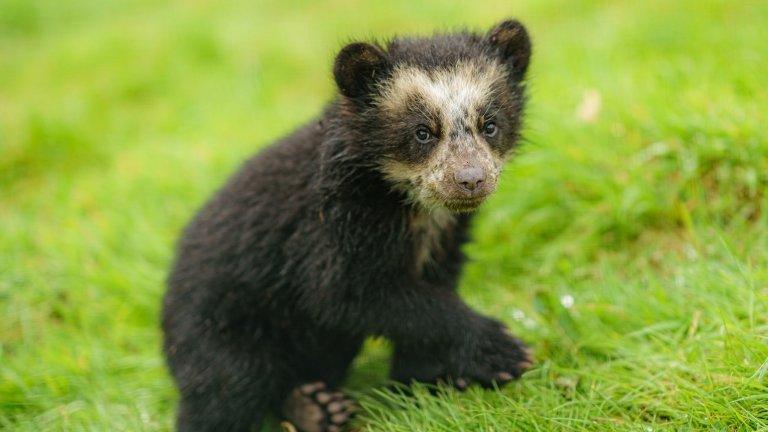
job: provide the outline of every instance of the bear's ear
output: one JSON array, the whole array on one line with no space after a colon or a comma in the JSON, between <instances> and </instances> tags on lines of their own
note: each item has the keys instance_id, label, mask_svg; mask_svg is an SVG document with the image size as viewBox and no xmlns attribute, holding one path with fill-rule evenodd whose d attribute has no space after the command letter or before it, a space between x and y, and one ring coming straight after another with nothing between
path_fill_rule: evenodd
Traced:
<instances>
[{"instance_id":1,"label":"bear's ear","mask_svg":"<svg viewBox=\"0 0 768 432\"><path fill-rule=\"evenodd\" d=\"M376 82L381 79L389 68L389 62L386 55L379 47L367 43L357 42L345 46L336 57L333 72L339 91L345 96L352 98L357 98L369 95L373 92Z\"/></svg>"},{"instance_id":2,"label":"bear's ear","mask_svg":"<svg viewBox=\"0 0 768 432\"><path fill-rule=\"evenodd\" d=\"M507 66L511 74L511 78L515 81L521 81L524 77L529 65L531 53L531 42L527 31L523 25L517 20L511 19L500 23L490 30L486 37L489 44L496 49L501 59Z\"/></svg>"}]
</instances>

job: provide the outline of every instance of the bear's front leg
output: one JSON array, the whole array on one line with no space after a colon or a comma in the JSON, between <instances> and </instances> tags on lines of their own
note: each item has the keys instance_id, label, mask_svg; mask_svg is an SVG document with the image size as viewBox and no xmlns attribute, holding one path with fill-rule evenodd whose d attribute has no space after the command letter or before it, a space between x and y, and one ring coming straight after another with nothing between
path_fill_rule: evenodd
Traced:
<instances>
[{"instance_id":1,"label":"bear's front leg","mask_svg":"<svg viewBox=\"0 0 768 432\"><path fill-rule=\"evenodd\" d=\"M466 330L464 334L452 343L444 346L430 346L408 341L403 341L396 345L390 376L392 380L407 384L413 381L428 383L447 382L462 390L472 383L477 383L486 388L503 385L512 380L521 376L524 371L531 366L532 361L529 349L518 339L509 333L508 329L500 322L488 318L477 316L480 322Z\"/></svg>"},{"instance_id":2,"label":"bear's front leg","mask_svg":"<svg viewBox=\"0 0 768 432\"><path fill-rule=\"evenodd\" d=\"M411 381L434 382L447 379L459 384L475 382L487 387L503 383L519 376L532 364L528 350L522 342L510 334L504 325L497 321L480 315L467 306L453 290L421 282L413 284L394 284L385 292L370 293L363 303L353 302L340 295L322 297L320 302L313 303L310 311L320 320L352 333L382 336L391 340L397 349L391 377L397 381L407 383Z\"/></svg>"}]
</instances>

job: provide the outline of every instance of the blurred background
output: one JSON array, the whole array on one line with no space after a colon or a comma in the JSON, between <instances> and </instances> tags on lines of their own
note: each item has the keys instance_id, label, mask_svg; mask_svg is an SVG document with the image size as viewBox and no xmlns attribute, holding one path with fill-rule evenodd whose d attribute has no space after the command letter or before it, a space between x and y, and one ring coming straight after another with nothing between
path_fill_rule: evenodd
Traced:
<instances>
[{"instance_id":1,"label":"blurred background","mask_svg":"<svg viewBox=\"0 0 768 432\"><path fill-rule=\"evenodd\" d=\"M169 430L177 397L160 355L158 314L165 276L179 231L200 205L247 156L316 115L335 93L330 71L334 53L348 41L466 28L483 31L508 16L526 23L534 41L525 150L507 169L498 194L479 213L462 291L472 305L502 319L535 348L538 365L519 382L499 392L444 393L439 399L419 390L410 400L369 390L385 381L388 344L373 340L358 361L349 386L365 403L358 426L370 431L633 430L680 429L756 430L768 428L768 193L768 80L768 4L764 1L369 1L298 1L0 0L0 427L9 430Z\"/></svg>"}]
</instances>

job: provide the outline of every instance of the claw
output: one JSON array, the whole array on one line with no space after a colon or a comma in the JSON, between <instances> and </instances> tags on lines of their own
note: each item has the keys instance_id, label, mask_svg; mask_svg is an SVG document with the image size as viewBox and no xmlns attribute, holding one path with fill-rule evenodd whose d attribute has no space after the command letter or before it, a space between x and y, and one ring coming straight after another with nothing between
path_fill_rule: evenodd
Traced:
<instances>
[{"instance_id":1,"label":"claw","mask_svg":"<svg viewBox=\"0 0 768 432\"><path fill-rule=\"evenodd\" d=\"M524 347L523 350L523 351L528 362L531 363L535 360L532 349L528 347Z\"/></svg>"},{"instance_id":2,"label":"claw","mask_svg":"<svg viewBox=\"0 0 768 432\"><path fill-rule=\"evenodd\" d=\"M334 414L337 413L343 409L344 407L343 403L338 401L333 401L335 402L332 402L327 405L327 409L330 413Z\"/></svg>"},{"instance_id":3,"label":"claw","mask_svg":"<svg viewBox=\"0 0 768 432\"><path fill-rule=\"evenodd\" d=\"M338 413L340 414L335 414L331 416L331 420L333 423L340 424L345 422L349 417L349 413Z\"/></svg>"},{"instance_id":4,"label":"claw","mask_svg":"<svg viewBox=\"0 0 768 432\"><path fill-rule=\"evenodd\" d=\"M300 392L305 395L309 395L321 389L325 388L325 384L321 382L316 382L312 383L306 384L300 387Z\"/></svg>"},{"instance_id":5,"label":"claw","mask_svg":"<svg viewBox=\"0 0 768 432\"><path fill-rule=\"evenodd\" d=\"M322 404L326 404L331 401L332 397L332 394L328 393L318 393L315 397L316 401Z\"/></svg>"},{"instance_id":6,"label":"claw","mask_svg":"<svg viewBox=\"0 0 768 432\"><path fill-rule=\"evenodd\" d=\"M459 378L454 381L456 388L463 391L464 390L468 387L468 381L463 378Z\"/></svg>"}]
</instances>

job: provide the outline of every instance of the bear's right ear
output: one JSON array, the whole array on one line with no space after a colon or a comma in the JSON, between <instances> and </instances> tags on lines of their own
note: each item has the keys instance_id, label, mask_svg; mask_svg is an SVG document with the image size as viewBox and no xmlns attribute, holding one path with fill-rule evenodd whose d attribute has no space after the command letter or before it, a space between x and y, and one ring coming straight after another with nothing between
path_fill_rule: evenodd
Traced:
<instances>
[{"instance_id":1,"label":"bear's right ear","mask_svg":"<svg viewBox=\"0 0 768 432\"><path fill-rule=\"evenodd\" d=\"M373 92L376 82L381 79L389 68L389 62L385 53L378 47L367 43L357 42L345 46L336 57L333 72L339 90L345 97L356 98L367 96Z\"/></svg>"},{"instance_id":2,"label":"bear's right ear","mask_svg":"<svg viewBox=\"0 0 768 432\"><path fill-rule=\"evenodd\" d=\"M495 26L487 35L487 39L491 46L497 49L498 54L511 73L511 77L513 81L519 81L524 78L529 65L532 50L530 38L526 29L518 20L510 19L502 22Z\"/></svg>"}]
</instances>

